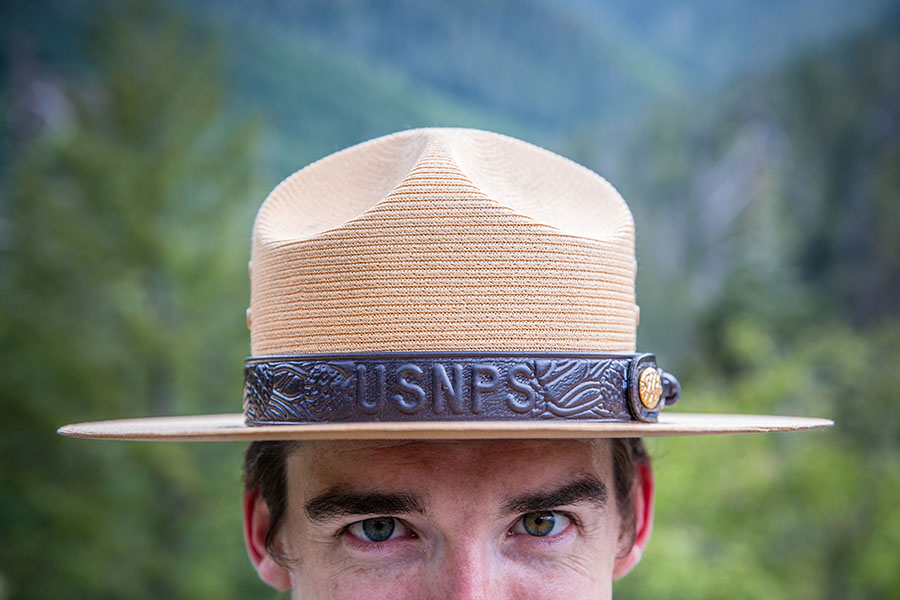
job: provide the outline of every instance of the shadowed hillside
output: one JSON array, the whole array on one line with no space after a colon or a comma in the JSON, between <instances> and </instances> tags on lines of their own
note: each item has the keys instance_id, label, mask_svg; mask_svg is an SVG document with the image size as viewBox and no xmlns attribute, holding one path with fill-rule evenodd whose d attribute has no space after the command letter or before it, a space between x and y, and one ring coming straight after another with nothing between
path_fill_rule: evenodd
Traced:
<instances>
[{"instance_id":1,"label":"shadowed hillside","mask_svg":"<svg viewBox=\"0 0 900 600\"><path fill-rule=\"evenodd\" d=\"M426 125L466 125L500 130L558 150L609 177L630 204L637 224L639 348L655 352L684 385L678 410L816 415L835 419L835 429L804 434L670 439L652 443L658 493L655 536L639 568L616 586L616 598L877 600L897 597L900 538L900 413L896 410L900 343L900 19L897 3L781 2L407 2L186 2L52 0L0 4L0 35L3 47L0 136L0 562L0 598L273 598L245 559L240 530L240 444L134 444L64 440L54 430L66 422L115 417L238 411L242 360L248 351L246 265L253 212L282 176L348 144L403 128Z\"/></svg>"}]
</instances>

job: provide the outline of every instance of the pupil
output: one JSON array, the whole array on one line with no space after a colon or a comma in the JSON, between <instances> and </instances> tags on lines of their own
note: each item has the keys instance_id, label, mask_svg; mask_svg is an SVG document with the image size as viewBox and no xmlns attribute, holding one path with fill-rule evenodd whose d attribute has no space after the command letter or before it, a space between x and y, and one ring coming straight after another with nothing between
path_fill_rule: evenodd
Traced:
<instances>
[{"instance_id":1,"label":"pupil","mask_svg":"<svg viewBox=\"0 0 900 600\"><path fill-rule=\"evenodd\" d=\"M523 522L525 530L531 535L540 537L548 535L553 529L555 524L555 518L552 512L537 512L530 513L525 517Z\"/></svg>"},{"instance_id":2,"label":"pupil","mask_svg":"<svg viewBox=\"0 0 900 600\"><path fill-rule=\"evenodd\" d=\"M393 518L374 518L364 520L362 524L364 533L369 540L375 542L380 542L389 539L394 531L395 525Z\"/></svg>"}]
</instances>

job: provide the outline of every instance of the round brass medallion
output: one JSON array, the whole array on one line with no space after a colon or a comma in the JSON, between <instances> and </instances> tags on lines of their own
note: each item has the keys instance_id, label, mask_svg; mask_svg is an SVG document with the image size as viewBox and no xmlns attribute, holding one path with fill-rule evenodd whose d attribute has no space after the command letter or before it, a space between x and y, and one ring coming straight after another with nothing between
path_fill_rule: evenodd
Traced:
<instances>
[{"instance_id":1,"label":"round brass medallion","mask_svg":"<svg viewBox=\"0 0 900 600\"><path fill-rule=\"evenodd\" d=\"M658 370L653 367L647 367L641 372L639 380L639 396L642 403L646 408L652 410L656 408L660 400L662 393L662 387L661 378Z\"/></svg>"}]
</instances>

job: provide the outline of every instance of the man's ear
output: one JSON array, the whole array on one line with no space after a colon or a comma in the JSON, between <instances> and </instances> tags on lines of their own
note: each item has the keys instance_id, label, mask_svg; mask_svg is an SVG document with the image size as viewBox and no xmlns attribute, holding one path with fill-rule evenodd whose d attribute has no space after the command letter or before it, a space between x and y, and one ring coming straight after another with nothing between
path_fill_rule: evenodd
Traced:
<instances>
[{"instance_id":1,"label":"man's ear","mask_svg":"<svg viewBox=\"0 0 900 600\"><path fill-rule=\"evenodd\" d=\"M243 525L245 544L250 558L260 578L265 582L278 590L283 591L289 590L291 586L289 572L272 558L266 549L265 541L270 528L271 514L268 506L257 488L252 490L245 490L243 501Z\"/></svg>"},{"instance_id":2,"label":"man's ear","mask_svg":"<svg viewBox=\"0 0 900 600\"><path fill-rule=\"evenodd\" d=\"M651 465L647 462L641 462L636 465L632 501L634 513L635 533L634 543L628 552L619 556L614 563L613 577L617 579L622 577L632 570L640 561L644 550L649 542L653 524L654 502L654 483Z\"/></svg>"}]
</instances>

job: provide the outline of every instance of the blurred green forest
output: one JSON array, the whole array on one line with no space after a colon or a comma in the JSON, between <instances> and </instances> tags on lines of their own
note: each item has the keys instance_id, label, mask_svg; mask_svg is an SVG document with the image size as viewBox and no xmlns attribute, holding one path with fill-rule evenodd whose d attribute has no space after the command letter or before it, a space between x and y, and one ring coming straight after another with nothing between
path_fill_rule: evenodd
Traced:
<instances>
[{"instance_id":1,"label":"blurred green forest","mask_svg":"<svg viewBox=\"0 0 900 600\"><path fill-rule=\"evenodd\" d=\"M0 111L0 378L0 598L272 598L244 556L240 524L240 444L149 444L73 441L54 435L59 424L101 418L236 411L248 337L244 320L251 221L266 192L291 171L344 146L409 126L458 125L495 129L554 149L600 172L618 187L636 215L641 348L654 350L683 383L682 410L812 415L834 418L835 429L811 433L653 440L658 495L655 537L636 571L615 585L617 598L757 598L884 599L900 596L900 368L900 113L900 6L894 2L648 2L529 1L465 2L264 2L48 0L4 3L0 9Z\"/></svg>"}]
</instances>

